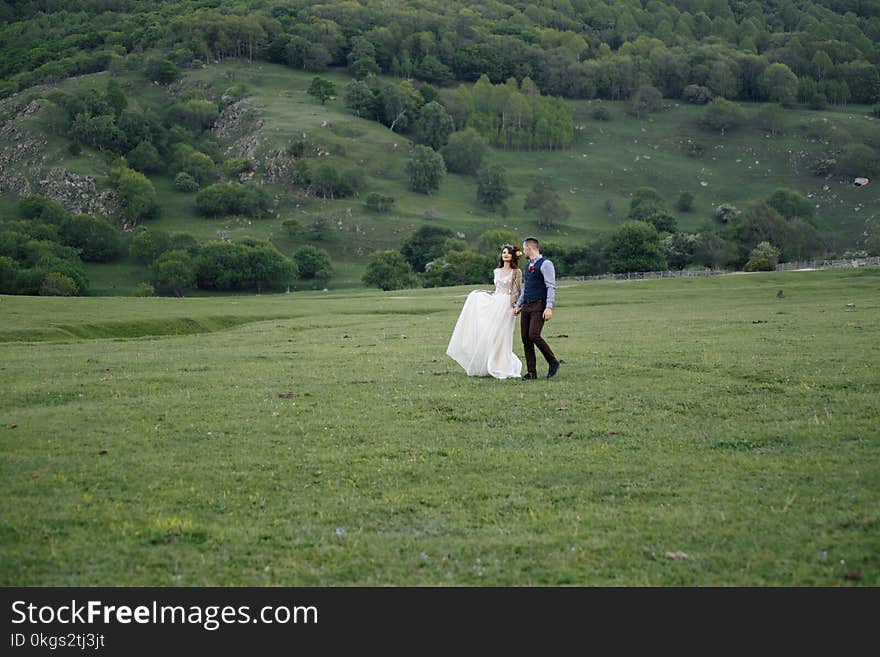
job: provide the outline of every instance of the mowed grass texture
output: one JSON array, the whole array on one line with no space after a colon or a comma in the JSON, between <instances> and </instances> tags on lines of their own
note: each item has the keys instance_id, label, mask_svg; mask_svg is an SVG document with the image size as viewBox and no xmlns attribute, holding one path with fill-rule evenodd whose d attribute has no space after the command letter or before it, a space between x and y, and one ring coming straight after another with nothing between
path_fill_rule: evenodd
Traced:
<instances>
[{"instance_id":1,"label":"mowed grass texture","mask_svg":"<svg viewBox=\"0 0 880 657\"><path fill-rule=\"evenodd\" d=\"M67 585L430 585L880 585L880 269L779 273L632 282L560 282L556 314L543 333L564 363L557 378L530 382L469 378L443 352L468 288L380 292L360 291L185 299L42 299L3 296L0 302L0 451L2 499L0 581L4 586Z\"/></svg>"}]
</instances>

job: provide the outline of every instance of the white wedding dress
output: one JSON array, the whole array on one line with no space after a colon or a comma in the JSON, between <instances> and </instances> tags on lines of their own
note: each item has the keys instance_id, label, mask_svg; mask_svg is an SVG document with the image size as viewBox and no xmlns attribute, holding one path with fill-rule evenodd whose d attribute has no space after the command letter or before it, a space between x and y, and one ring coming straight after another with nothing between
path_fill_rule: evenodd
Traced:
<instances>
[{"instance_id":1,"label":"white wedding dress","mask_svg":"<svg viewBox=\"0 0 880 657\"><path fill-rule=\"evenodd\" d=\"M475 290L468 295L453 331L446 353L463 367L468 376L491 376L500 379L521 377L522 362L513 352L512 346L515 322L511 300L515 271L496 268L494 272L495 291Z\"/></svg>"}]
</instances>

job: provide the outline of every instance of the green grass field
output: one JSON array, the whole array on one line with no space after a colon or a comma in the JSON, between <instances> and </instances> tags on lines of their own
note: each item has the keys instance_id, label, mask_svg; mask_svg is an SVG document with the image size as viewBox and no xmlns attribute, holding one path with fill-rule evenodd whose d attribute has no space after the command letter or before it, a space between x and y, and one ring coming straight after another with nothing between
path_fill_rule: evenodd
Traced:
<instances>
[{"instance_id":1,"label":"green grass field","mask_svg":"<svg viewBox=\"0 0 880 657\"><path fill-rule=\"evenodd\" d=\"M0 451L2 499L0 581L4 586L179 585L700 585L880 585L880 295L880 269L827 272L774 273L657 281L561 283L556 314L543 333L565 363L556 379L530 382L469 378L443 353L468 287L377 293L363 290L177 299L0 297Z\"/></svg>"},{"instance_id":2,"label":"green grass field","mask_svg":"<svg viewBox=\"0 0 880 657\"><path fill-rule=\"evenodd\" d=\"M513 195L507 202L509 214L491 213L476 203L476 178L449 174L437 193L429 196L409 191L404 171L410 137L392 132L376 122L358 118L343 106L344 87L351 79L338 71L325 74L337 86L338 97L322 105L305 93L313 75L273 64L232 61L186 72L184 84L197 89L209 86L217 95L233 84L243 84L249 93L246 103L264 123L253 131L261 155L286 147L306 134L332 154L327 160L342 168L359 167L366 173L366 189L395 197L394 211L377 215L364 209L362 198L330 200L306 198L296 189L279 183L268 186L277 204L273 217L258 222L239 217L208 219L196 215L194 195L175 191L168 176L152 177L160 197L161 215L150 224L166 231L191 233L201 240L253 237L272 240L284 254L292 255L303 242L287 239L282 221L294 217L306 226L317 216L325 217L333 227L328 239L313 244L330 252L335 270L329 288L357 287L371 251L399 247L402 240L426 223L453 229L473 245L483 231L502 227L571 245L585 243L609 234L627 218L631 193L643 185L657 188L676 217L680 230L697 231L713 221L714 208L727 201L741 208L754 200L766 198L778 187L795 188L816 203L816 224L840 252L854 245L869 219L880 217L880 195L875 184L856 189L850 181L815 177L809 171L811 164L830 149L851 142L877 143L879 127L867 107L853 106L820 111L785 110L786 128L771 139L754 121L762 105L742 104L750 118L747 126L722 136L696 127L704 108L666 100L667 110L638 119L626 113L628 103L602 101L611 111L612 121L597 121L591 117L597 101L571 101L577 131L572 148L561 151L492 151L491 158L504 166ZM523 209L523 201L535 180L543 175L553 180L572 216L553 230L539 229L534 214ZM45 153L48 162L106 181L107 166L102 157L88 148L76 159L67 154L65 139L51 137ZM117 276L117 264L110 264L107 273L91 272L99 282L92 293L126 295L151 273L145 267ZM162 101L162 89L145 83L138 72L121 72L117 76L133 107L147 107ZM105 88L108 72L64 81L57 86L66 90ZM682 213L673 207L681 191L694 194L694 210ZM24 120L35 131L46 130L45 119L40 112ZM14 197L0 196L0 212L13 213ZM704 146L700 158L687 155L689 139ZM120 278L115 289L99 281Z\"/></svg>"}]
</instances>

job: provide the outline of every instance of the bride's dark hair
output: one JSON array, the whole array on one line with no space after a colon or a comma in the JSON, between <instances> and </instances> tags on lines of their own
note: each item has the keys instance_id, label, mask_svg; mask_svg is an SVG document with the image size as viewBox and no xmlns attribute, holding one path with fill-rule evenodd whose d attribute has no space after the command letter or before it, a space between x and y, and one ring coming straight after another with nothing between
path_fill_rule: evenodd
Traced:
<instances>
[{"instance_id":1,"label":"bride's dark hair","mask_svg":"<svg viewBox=\"0 0 880 657\"><path fill-rule=\"evenodd\" d=\"M506 250L511 254L512 258L510 263L512 268L518 268L518 250L516 246L509 244L505 244L502 248L499 255L498 266L499 268L503 268L504 264L501 254Z\"/></svg>"}]
</instances>

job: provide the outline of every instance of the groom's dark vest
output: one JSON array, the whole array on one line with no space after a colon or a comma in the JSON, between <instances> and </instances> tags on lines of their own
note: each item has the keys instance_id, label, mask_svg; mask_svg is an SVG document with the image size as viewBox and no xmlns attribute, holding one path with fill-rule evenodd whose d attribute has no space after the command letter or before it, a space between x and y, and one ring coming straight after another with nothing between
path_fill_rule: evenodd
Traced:
<instances>
[{"instance_id":1,"label":"groom's dark vest","mask_svg":"<svg viewBox=\"0 0 880 657\"><path fill-rule=\"evenodd\" d=\"M524 290L523 303L539 301L546 301L547 297L547 291L544 277L540 269L546 259L542 256L531 267L527 266L524 275Z\"/></svg>"}]
</instances>

